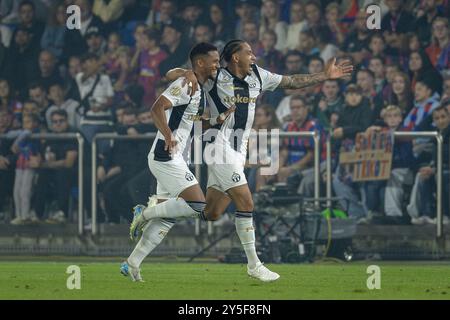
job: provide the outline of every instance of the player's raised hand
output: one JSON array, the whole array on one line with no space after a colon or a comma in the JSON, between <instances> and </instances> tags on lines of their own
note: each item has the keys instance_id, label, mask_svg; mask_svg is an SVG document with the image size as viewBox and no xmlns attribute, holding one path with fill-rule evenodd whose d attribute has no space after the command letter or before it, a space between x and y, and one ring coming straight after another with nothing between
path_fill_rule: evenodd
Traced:
<instances>
[{"instance_id":1,"label":"player's raised hand","mask_svg":"<svg viewBox=\"0 0 450 320\"><path fill-rule=\"evenodd\" d=\"M237 106L233 105L231 107L227 109L228 110L220 114L217 118L217 122L218 124L222 124L229 116L231 114L236 111L236 107Z\"/></svg>"},{"instance_id":2,"label":"player's raised hand","mask_svg":"<svg viewBox=\"0 0 450 320\"><path fill-rule=\"evenodd\" d=\"M193 96L198 89L198 81L195 75L195 73L191 70L186 70L183 75L184 79L182 83L182 86L188 85L188 94L191 96Z\"/></svg>"},{"instance_id":3,"label":"player's raised hand","mask_svg":"<svg viewBox=\"0 0 450 320\"><path fill-rule=\"evenodd\" d=\"M177 144L178 143L172 133L170 136L165 137L165 146L164 150L169 152L170 155L172 155L176 152Z\"/></svg>"},{"instance_id":4,"label":"player's raised hand","mask_svg":"<svg viewBox=\"0 0 450 320\"><path fill-rule=\"evenodd\" d=\"M340 62L336 65L336 58L331 58L327 63L325 67L325 72L326 76L330 79L337 79L351 76L351 74L353 70L353 66L349 60L345 60Z\"/></svg>"}]
</instances>

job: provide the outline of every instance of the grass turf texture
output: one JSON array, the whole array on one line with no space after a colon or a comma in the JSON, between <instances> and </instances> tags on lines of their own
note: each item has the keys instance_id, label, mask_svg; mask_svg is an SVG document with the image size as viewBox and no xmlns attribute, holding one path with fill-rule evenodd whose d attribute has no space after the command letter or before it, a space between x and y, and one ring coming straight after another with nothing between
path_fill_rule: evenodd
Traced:
<instances>
[{"instance_id":1,"label":"grass turf texture","mask_svg":"<svg viewBox=\"0 0 450 320\"><path fill-rule=\"evenodd\" d=\"M450 281L448 265L422 262L416 263L403 262L399 263L376 262L370 263L330 263L269 265L270 269L279 273L281 277L278 281L271 283L263 283L246 275L246 266L238 264L200 263L165 263L155 262L143 264L141 273L146 283L134 283L119 273L119 263L105 262L100 263L72 262L0 262L0 299L161 299L168 300L177 299L184 300L197 299L201 300L214 299L295 299L450 299ZM366 271L369 264L378 264L381 269L381 290L369 290L365 284L369 276ZM69 276L66 272L67 267L73 263L81 268L81 290L67 290L66 283Z\"/></svg>"}]
</instances>

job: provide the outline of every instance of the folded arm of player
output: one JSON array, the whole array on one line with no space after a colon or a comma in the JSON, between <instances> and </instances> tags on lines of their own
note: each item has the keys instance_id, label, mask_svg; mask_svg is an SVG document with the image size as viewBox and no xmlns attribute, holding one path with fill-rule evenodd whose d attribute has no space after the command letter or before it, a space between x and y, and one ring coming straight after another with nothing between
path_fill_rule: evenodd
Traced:
<instances>
[{"instance_id":1,"label":"folded arm of player","mask_svg":"<svg viewBox=\"0 0 450 320\"><path fill-rule=\"evenodd\" d=\"M215 118L212 118L202 117L202 127L204 131L209 129L217 124L222 124L230 115L232 113L236 110L236 106L232 104L232 106Z\"/></svg>"},{"instance_id":2,"label":"folded arm of player","mask_svg":"<svg viewBox=\"0 0 450 320\"><path fill-rule=\"evenodd\" d=\"M331 79L337 79L351 76L353 70L353 66L351 65L349 60L345 60L340 62L336 65L336 58L331 58L327 63L325 67L323 72L316 73L312 74L298 74L287 76L283 76L281 81L278 87L285 89L298 89L318 84L319 83Z\"/></svg>"},{"instance_id":3,"label":"folded arm of player","mask_svg":"<svg viewBox=\"0 0 450 320\"><path fill-rule=\"evenodd\" d=\"M171 154L175 152L176 148L177 142L171 130L168 125L165 110L172 108L172 104L167 98L162 95L160 95L153 105L151 111L152 116L155 124L158 129L164 137L165 141L165 150Z\"/></svg>"},{"instance_id":4,"label":"folded arm of player","mask_svg":"<svg viewBox=\"0 0 450 320\"><path fill-rule=\"evenodd\" d=\"M198 82L197 78L192 70L180 68L175 68L170 70L166 73L165 78L169 81L174 81L181 77L185 78L182 84L182 88L183 87L187 84L189 85L188 92L189 96L193 96L194 94L198 89Z\"/></svg>"}]
</instances>

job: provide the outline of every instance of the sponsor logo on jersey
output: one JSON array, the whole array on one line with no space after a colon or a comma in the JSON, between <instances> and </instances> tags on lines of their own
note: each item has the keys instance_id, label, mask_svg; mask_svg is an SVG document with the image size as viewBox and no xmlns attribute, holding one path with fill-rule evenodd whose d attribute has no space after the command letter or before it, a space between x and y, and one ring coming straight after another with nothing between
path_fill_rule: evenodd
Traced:
<instances>
[{"instance_id":1,"label":"sponsor logo on jersey","mask_svg":"<svg viewBox=\"0 0 450 320\"><path fill-rule=\"evenodd\" d=\"M235 172L234 172L231 178L233 182L239 182L241 178L239 174Z\"/></svg>"},{"instance_id":2,"label":"sponsor logo on jersey","mask_svg":"<svg viewBox=\"0 0 450 320\"><path fill-rule=\"evenodd\" d=\"M187 174L186 172L185 179L188 181L193 181L194 179L194 177L192 173L188 172Z\"/></svg>"},{"instance_id":3,"label":"sponsor logo on jersey","mask_svg":"<svg viewBox=\"0 0 450 320\"><path fill-rule=\"evenodd\" d=\"M256 103L256 98L254 98L242 96L238 94L239 95L233 96L228 96L223 99L224 102L227 103L246 103L244 104L252 103Z\"/></svg>"},{"instance_id":4,"label":"sponsor logo on jersey","mask_svg":"<svg viewBox=\"0 0 450 320\"><path fill-rule=\"evenodd\" d=\"M202 116L197 114L198 115L187 115L187 120L198 121L202 119Z\"/></svg>"}]
</instances>

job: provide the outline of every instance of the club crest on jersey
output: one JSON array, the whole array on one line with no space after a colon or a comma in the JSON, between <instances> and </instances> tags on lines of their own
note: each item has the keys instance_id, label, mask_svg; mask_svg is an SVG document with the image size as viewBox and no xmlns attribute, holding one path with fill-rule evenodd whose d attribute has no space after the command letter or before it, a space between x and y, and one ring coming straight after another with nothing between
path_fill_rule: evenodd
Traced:
<instances>
[{"instance_id":1,"label":"club crest on jersey","mask_svg":"<svg viewBox=\"0 0 450 320\"><path fill-rule=\"evenodd\" d=\"M234 172L231 178L233 182L239 182L241 178L239 174L235 172Z\"/></svg>"},{"instance_id":2,"label":"club crest on jersey","mask_svg":"<svg viewBox=\"0 0 450 320\"><path fill-rule=\"evenodd\" d=\"M254 82L250 83L249 84L250 89L251 88L255 88L257 84Z\"/></svg>"},{"instance_id":3,"label":"club crest on jersey","mask_svg":"<svg viewBox=\"0 0 450 320\"><path fill-rule=\"evenodd\" d=\"M170 93L171 95L176 96L180 96L181 94L181 88L179 87L173 87L172 89L171 87Z\"/></svg>"},{"instance_id":4,"label":"club crest on jersey","mask_svg":"<svg viewBox=\"0 0 450 320\"><path fill-rule=\"evenodd\" d=\"M187 174L186 172L185 179L188 181L193 181L194 179L194 177L192 173L188 172Z\"/></svg>"}]
</instances>

